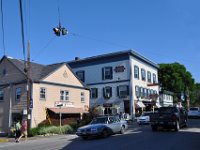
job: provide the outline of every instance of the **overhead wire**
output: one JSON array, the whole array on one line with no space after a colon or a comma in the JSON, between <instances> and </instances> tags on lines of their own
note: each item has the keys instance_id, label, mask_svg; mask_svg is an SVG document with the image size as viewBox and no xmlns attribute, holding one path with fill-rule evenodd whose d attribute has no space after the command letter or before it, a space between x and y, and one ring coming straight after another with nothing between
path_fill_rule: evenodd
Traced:
<instances>
[{"instance_id":1,"label":"overhead wire","mask_svg":"<svg viewBox=\"0 0 200 150\"><path fill-rule=\"evenodd\" d=\"M24 61L26 61L26 57L25 48L25 42L24 29L24 24L23 13L22 0L19 0L20 6L20 15L21 27L22 41L23 53Z\"/></svg>"},{"instance_id":2,"label":"overhead wire","mask_svg":"<svg viewBox=\"0 0 200 150\"><path fill-rule=\"evenodd\" d=\"M4 56L6 52L5 51L5 41L4 28L4 20L3 7L3 0L1 0L1 14L2 18L1 16L2 20L2 25L1 23L2 31L2 36L3 48L3 52Z\"/></svg>"}]
</instances>

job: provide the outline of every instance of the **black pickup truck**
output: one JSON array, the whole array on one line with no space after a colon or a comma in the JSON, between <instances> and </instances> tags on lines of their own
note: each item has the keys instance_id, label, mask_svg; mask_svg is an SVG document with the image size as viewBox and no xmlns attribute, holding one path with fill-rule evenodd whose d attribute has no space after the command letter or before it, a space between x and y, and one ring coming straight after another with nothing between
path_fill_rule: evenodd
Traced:
<instances>
[{"instance_id":1,"label":"black pickup truck","mask_svg":"<svg viewBox=\"0 0 200 150\"><path fill-rule=\"evenodd\" d=\"M187 113L183 108L177 107L160 107L157 112L152 114L150 117L150 122L152 130L152 131L156 131L158 128L159 127L175 129L175 131L177 131L182 127L187 126Z\"/></svg>"}]
</instances>

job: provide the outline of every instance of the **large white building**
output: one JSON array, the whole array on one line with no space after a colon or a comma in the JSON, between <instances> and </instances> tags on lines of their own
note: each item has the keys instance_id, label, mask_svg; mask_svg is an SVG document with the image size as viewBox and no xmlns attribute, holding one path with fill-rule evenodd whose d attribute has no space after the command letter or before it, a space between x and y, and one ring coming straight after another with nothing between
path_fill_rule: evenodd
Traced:
<instances>
[{"instance_id":1,"label":"large white building","mask_svg":"<svg viewBox=\"0 0 200 150\"><path fill-rule=\"evenodd\" d=\"M81 59L76 57L74 61L67 62L73 71L79 78L83 82L91 88L90 97L90 107L95 107L99 108L100 114L114 114L124 112L129 114L133 119L138 109L144 109L149 110L156 106L157 95L159 91L159 87L155 84L158 83L158 70L159 66L153 62L143 56L132 50L127 51L123 51L105 54L87 58Z\"/></svg>"}]
</instances>

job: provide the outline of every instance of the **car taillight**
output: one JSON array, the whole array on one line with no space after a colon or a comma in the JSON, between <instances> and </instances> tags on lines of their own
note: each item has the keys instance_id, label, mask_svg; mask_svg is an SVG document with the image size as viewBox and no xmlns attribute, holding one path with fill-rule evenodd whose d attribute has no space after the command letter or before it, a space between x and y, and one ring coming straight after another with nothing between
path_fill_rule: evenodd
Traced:
<instances>
[{"instance_id":1,"label":"car taillight","mask_svg":"<svg viewBox=\"0 0 200 150\"><path fill-rule=\"evenodd\" d=\"M175 116L174 113L171 117L172 120L175 121L177 120L176 114Z\"/></svg>"}]
</instances>

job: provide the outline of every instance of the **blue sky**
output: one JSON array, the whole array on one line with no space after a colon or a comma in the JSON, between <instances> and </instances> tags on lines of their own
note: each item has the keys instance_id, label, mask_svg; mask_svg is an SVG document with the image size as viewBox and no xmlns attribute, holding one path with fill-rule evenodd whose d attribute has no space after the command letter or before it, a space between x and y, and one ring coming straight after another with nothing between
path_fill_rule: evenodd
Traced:
<instances>
[{"instance_id":1,"label":"blue sky","mask_svg":"<svg viewBox=\"0 0 200 150\"><path fill-rule=\"evenodd\" d=\"M23 6L25 33L25 43L30 39L31 45L31 60L38 63L44 64L48 64L72 60L77 56L81 58L118 51L132 49L156 63L169 63L178 62L184 65L192 75L196 82L200 82L200 76L199 72L200 64L200 8L200 0L111 0L23 0ZM23 59L23 53L22 49L19 4L19 0L3 0L4 28L5 54L12 57ZM68 29L69 35L58 37L54 35L52 28L58 26L59 19L58 10L58 5L60 10L60 15L61 25ZM2 37L2 28L0 28L0 57L4 56L4 50ZM0 24L2 18L0 15Z\"/></svg>"}]
</instances>

